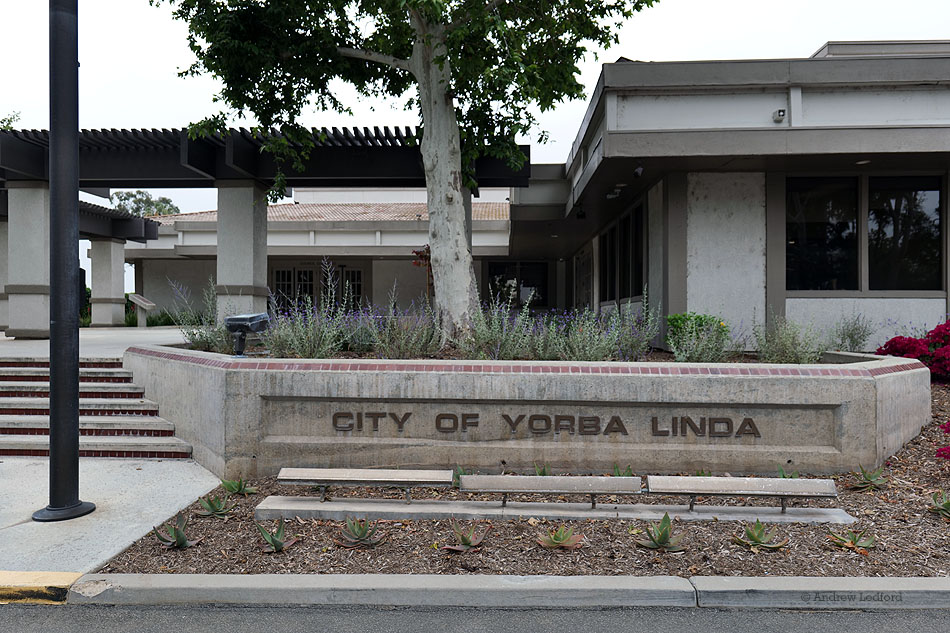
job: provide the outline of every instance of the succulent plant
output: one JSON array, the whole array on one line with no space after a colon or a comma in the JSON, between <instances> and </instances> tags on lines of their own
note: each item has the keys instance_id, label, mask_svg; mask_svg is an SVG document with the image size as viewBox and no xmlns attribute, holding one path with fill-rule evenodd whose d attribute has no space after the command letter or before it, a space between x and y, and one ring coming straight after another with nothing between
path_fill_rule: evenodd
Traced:
<instances>
[{"instance_id":1,"label":"succulent plant","mask_svg":"<svg viewBox=\"0 0 950 633\"><path fill-rule=\"evenodd\" d=\"M659 524L653 524L644 531L648 540L639 540L635 541L638 546L663 552L678 552L686 549L678 544L683 535L672 537L672 522L668 513L665 513Z\"/></svg>"},{"instance_id":2,"label":"succulent plant","mask_svg":"<svg viewBox=\"0 0 950 633\"><path fill-rule=\"evenodd\" d=\"M462 466L457 465L455 470L453 472L453 478L452 485L455 489L460 487L460 477L473 474L471 473L473 472L465 470Z\"/></svg>"},{"instance_id":3,"label":"succulent plant","mask_svg":"<svg viewBox=\"0 0 950 633\"><path fill-rule=\"evenodd\" d=\"M868 550L875 546L875 541L873 537L865 536L867 530L863 530L859 532L849 531L842 534L838 534L829 530L828 536L834 546L852 550L858 553L867 556Z\"/></svg>"},{"instance_id":4,"label":"succulent plant","mask_svg":"<svg viewBox=\"0 0 950 633\"><path fill-rule=\"evenodd\" d=\"M799 479L799 472L797 471L790 472L786 472L782 466L778 466L778 472L779 478L788 479Z\"/></svg>"},{"instance_id":5,"label":"succulent plant","mask_svg":"<svg viewBox=\"0 0 950 633\"><path fill-rule=\"evenodd\" d=\"M536 476L548 476L552 475L551 469L548 464L544 463L538 465L535 461L534 465L535 471Z\"/></svg>"},{"instance_id":6,"label":"succulent plant","mask_svg":"<svg viewBox=\"0 0 950 633\"><path fill-rule=\"evenodd\" d=\"M711 471L703 469L701 469L695 472L695 476L700 477L708 477L712 476L712 475Z\"/></svg>"},{"instance_id":7,"label":"succulent plant","mask_svg":"<svg viewBox=\"0 0 950 633\"><path fill-rule=\"evenodd\" d=\"M171 549L185 549L193 546L202 540L201 538L190 540L185 532L187 525L187 519L183 513L177 513L174 524L167 523L163 524L164 532L160 531L157 527L153 527L153 532L160 543L165 547Z\"/></svg>"},{"instance_id":8,"label":"succulent plant","mask_svg":"<svg viewBox=\"0 0 950 633\"><path fill-rule=\"evenodd\" d=\"M213 517L226 520L236 504L227 505L227 497L210 496L199 498L199 502L204 509L196 511L196 515L204 517Z\"/></svg>"},{"instance_id":9,"label":"succulent plant","mask_svg":"<svg viewBox=\"0 0 950 633\"><path fill-rule=\"evenodd\" d=\"M871 471L865 469L859 464L859 472L853 473L856 478L856 482L849 487L852 489L862 491L868 491L882 488L887 485L889 480L882 476L883 470L883 466L875 470Z\"/></svg>"},{"instance_id":10,"label":"succulent plant","mask_svg":"<svg viewBox=\"0 0 950 633\"><path fill-rule=\"evenodd\" d=\"M262 551L269 553L278 553L288 548L298 541L293 537L287 539L285 536L285 521L281 518L277 527L273 533L255 521L255 524L260 532L266 544L261 547Z\"/></svg>"},{"instance_id":11,"label":"succulent plant","mask_svg":"<svg viewBox=\"0 0 950 633\"><path fill-rule=\"evenodd\" d=\"M770 550L776 550L788 544L790 539L786 538L778 542L772 542L776 535L777 529L768 532L763 524L757 519L753 525L744 529L745 537L737 536L733 536L733 542L748 548L753 552L757 552L759 548Z\"/></svg>"},{"instance_id":12,"label":"succulent plant","mask_svg":"<svg viewBox=\"0 0 950 633\"><path fill-rule=\"evenodd\" d=\"M633 477L632 465L627 465L625 469L621 470L618 464L614 463L613 476L616 477Z\"/></svg>"},{"instance_id":13,"label":"succulent plant","mask_svg":"<svg viewBox=\"0 0 950 633\"><path fill-rule=\"evenodd\" d=\"M492 527L489 523L481 533L476 534L477 526L473 526L467 531L462 528L458 522L453 519L451 525L457 543L453 545L445 545L441 549L453 552L464 552L482 545L484 539Z\"/></svg>"},{"instance_id":14,"label":"succulent plant","mask_svg":"<svg viewBox=\"0 0 950 633\"><path fill-rule=\"evenodd\" d=\"M932 497L933 505L928 508L928 511L936 514L950 523L950 498L942 489L939 493L935 492Z\"/></svg>"},{"instance_id":15,"label":"succulent plant","mask_svg":"<svg viewBox=\"0 0 950 633\"><path fill-rule=\"evenodd\" d=\"M574 534L573 528L562 525L557 528L539 536L538 541L539 545L547 549L577 549L583 546L584 535L580 534Z\"/></svg>"},{"instance_id":16,"label":"succulent plant","mask_svg":"<svg viewBox=\"0 0 950 633\"><path fill-rule=\"evenodd\" d=\"M241 494L246 496L250 494L254 494L258 492L257 487L248 486L246 481L240 478L236 480L222 480L221 484L227 493L232 494Z\"/></svg>"},{"instance_id":17,"label":"succulent plant","mask_svg":"<svg viewBox=\"0 0 950 633\"><path fill-rule=\"evenodd\" d=\"M348 549L356 549L360 548L367 549L373 548L380 544L385 540L385 536L374 537L378 529L378 523L372 523L367 519L362 520L346 518L344 527L341 529L342 541L334 541L339 545Z\"/></svg>"}]
</instances>

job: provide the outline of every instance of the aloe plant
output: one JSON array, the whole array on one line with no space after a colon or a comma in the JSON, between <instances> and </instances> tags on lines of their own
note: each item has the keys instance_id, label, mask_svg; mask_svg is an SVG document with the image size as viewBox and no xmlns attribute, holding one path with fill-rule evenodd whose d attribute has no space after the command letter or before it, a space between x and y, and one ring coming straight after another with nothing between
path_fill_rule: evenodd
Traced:
<instances>
[{"instance_id":1,"label":"aloe plant","mask_svg":"<svg viewBox=\"0 0 950 633\"><path fill-rule=\"evenodd\" d=\"M484 530L480 533L476 533L478 526L473 526L467 531L462 528L458 522L453 519L451 523L452 530L457 542L453 545L445 545L441 549L453 552L465 552L471 549L481 546L486 536L491 529L491 524L488 524Z\"/></svg>"},{"instance_id":2,"label":"aloe plant","mask_svg":"<svg viewBox=\"0 0 950 633\"><path fill-rule=\"evenodd\" d=\"M942 489L939 493L935 492L932 497L933 505L928 508L928 511L936 514L950 523L950 498Z\"/></svg>"},{"instance_id":3,"label":"aloe plant","mask_svg":"<svg viewBox=\"0 0 950 633\"><path fill-rule=\"evenodd\" d=\"M535 471L536 476L548 476L552 475L551 469L548 464L544 463L538 465L535 461L534 465Z\"/></svg>"},{"instance_id":4,"label":"aloe plant","mask_svg":"<svg viewBox=\"0 0 950 633\"><path fill-rule=\"evenodd\" d=\"M627 465L625 469L621 470L618 464L614 463L613 476L616 477L633 477L632 465Z\"/></svg>"},{"instance_id":5,"label":"aloe plant","mask_svg":"<svg viewBox=\"0 0 950 633\"><path fill-rule=\"evenodd\" d=\"M265 542L261 549L267 553L278 553L288 548L298 541L295 537L285 538L285 521L281 518L277 527L274 532L270 532L260 524L254 521Z\"/></svg>"},{"instance_id":6,"label":"aloe plant","mask_svg":"<svg viewBox=\"0 0 950 633\"><path fill-rule=\"evenodd\" d=\"M829 530L828 536L834 546L852 550L858 553L866 556L868 552L867 550L875 547L875 538L866 535L866 529L859 532L848 531L843 534L839 534Z\"/></svg>"},{"instance_id":7,"label":"aloe plant","mask_svg":"<svg viewBox=\"0 0 950 633\"><path fill-rule=\"evenodd\" d=\"M363 520L346 518L344 527L341 528L342 540L334 541L339 545L348 549L368 549L373 548L380 544L385 540L385 536L374 537L378 529L378 523L372 523L367 519Z\"/></svg>"},{"instance_id":8,"label":"aloe plant","mask_svg":"<svg viewBox=\"0 0 950 633\"><path fill-rule=\"evenodd\" d=\"M733 536L733 542L748 548L753 552L757 552L761 548L769 550L776 550L788 544L790 539L786 538L778 542L772 542L776 536L777 528L768 533L763 524L757 519L753 525L744 529L745 539L738 536Z\"/></svg>"},{"instance_id":9,"label":"aloe plant","mask_svg":"<svg viewBox=\"0 0 950 633\"><path fill-rule=\"evenodd\" d=\"M245 480L240 478L236 480L222 480L221 483L222 487L230 494L241 494L246 496L250 494L255 494L259 490L255 487L249 486Z\"/></svg>"},{"instance_id":10,"label":"aloe plant","mask_svg":"<svg viewBox=\"0 0 950 633\"><path fill-rule=\"evenodd\" d=\"M799 472L797 471L790 472L786 472L782 466L779 466L778 469L779 478L788 479L799 479Z\"/></svg>"},{"instance_id":11,"label":"aloe plant","mask_svg":"<svg viewBox=\"0 0 950 633\"><path fill-rule=\"evenodd\" d=\"M174 524L163 523L164 532L160 531L157 527L153 527L153 533L161 544L168 549L183 549L191 547L201 541L203 537L191 541L186 534L185 530L187 526L187 519L183 513L177 513Z\"/></svg>"},{"instance_id":12,"label":"aloe plant","mask_svg":"<svg viewBox=\"0 0 950 633\"><path fill-rule=\"evenodd\" d=\"M452 485L455 489L460 487L460 477L473 474L471 473L473 472L465 470L462 466L457 465L455 470L453 472L453 478Z\"/></svg>"},{"instance_id":13,"label":"aloe plant","mask_svg":"<svg viewBox=\"0 0 950 633\"><path fill-rule=\"evenodd\" d=\"M538 541L539 545L547 549L577 549L583 546L584 534L574 534L573 528L561 525L557 528L539 536Z\"/></svg>"},{"instance_id":14,"label":"aloe plant","mask_svg":"<svg viewBox=\"0 0 950 633\"><path fill-rule=\"evenodd\" d=\"M227 497L210 496L199 498L199 502L204 509L196 511L196 515L204 517L212 517L226 520L236 505L236 504L227 505Z\"/></svg>"},{"instance_id":15,"label":"aloe plant","mask_svg":"<svg viewBox=\"0 0 950 633\"><path fill-rule=\"evenodd\" d=\"M639 540L635 541L638 546L663 552L678 552L686 549L678 544L683 535L672 537L672 522L668 513L665 513L659 524L653 524L644 531L648 540Z\"/></svg>"},{"instance_id":16,"label":"aloe plant","mask_svg":"<svg viewBox=\"0 0 950 633\"><path fill-rule=\"evenodd\" d=\"M856 482L849 487L852 489L862 491L868 491L882 488L887 485L889 480L882 476L883 470L883 466L875 470L871 471L865 469L859 464L859 472L853 473L856 478Z\"/></svg>"}]
</instances>

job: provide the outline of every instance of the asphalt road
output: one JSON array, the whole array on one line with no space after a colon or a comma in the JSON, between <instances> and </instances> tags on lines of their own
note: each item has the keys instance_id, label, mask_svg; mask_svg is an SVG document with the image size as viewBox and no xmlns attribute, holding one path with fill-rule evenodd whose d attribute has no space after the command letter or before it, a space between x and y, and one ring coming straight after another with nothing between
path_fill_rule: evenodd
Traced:
<instances>
[{"instance_id":1,"label":"asphalt road","mask_svg":"<svg viewBox=\"0 0 950 633\"><path fill-rule=\"evenodd\" d=\"M470 632L555 633L559 631L644 633L736 633L805 632L812 633L889 632L942 633L950 632L950 610L940 611L824 612L690 609L530 610L404 608L384 609L357 607L132 607L0 605L0 630L21 633L85 633L98 631L105 633L167 633L171 631L244 633L292 633L296 631L338 633L455 633Z\"/></svg>"}]
</instances>

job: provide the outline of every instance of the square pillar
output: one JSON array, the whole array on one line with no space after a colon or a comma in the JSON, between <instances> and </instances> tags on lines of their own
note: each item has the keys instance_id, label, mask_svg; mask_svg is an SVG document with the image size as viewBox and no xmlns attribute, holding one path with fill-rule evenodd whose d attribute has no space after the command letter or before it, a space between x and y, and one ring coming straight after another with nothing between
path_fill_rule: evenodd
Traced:
<instances>
[{"instance_id":1,"label":"square pillar","mask_svg":"<svg viewBox=\"0 0 950 633\"><path fill-rule=\"evenodd\" d=\"M216 286L218 318L220 322L229 315L266 312L268 295L267 280L267 209L266 190L255 182L250 181L216 182L218 190L217 248L217 263Z\"/></svg>"},{"instance_id":2,"label":"square pillar","mask_svg":"<svg viewBox=\"0 0 950 633\"><path fill-rule=\"evenodd\" d=\"M44 183L8 183L8 214L7 283L5 287L7 297L8 315L6 335L19 338L49 338L50 296L50 200L48 184Z\"/></svg>"},{"instance_id":3,"label":"square pillar","mask_svg":"<svg viewBox=\"0 0 950 633\"><path fill-rule=\"evenodd\" d=\"M91 279L91 327L112 327L125 325L124 264L124 240L106 239L91 240L91 247L89 254L92 264Z\"/></svg>"},{"instance_id":4,"label":"square pillar","mask_svg":"<svg viewBox=\"0 0 950 633\"><path fill-rule=\"evenodd\" d=\"M0 223L0 331L5 331L8 327L8 299L5 286L6 287L8 280L8 223L4 221Z\"/></svg>"}]
</instances>

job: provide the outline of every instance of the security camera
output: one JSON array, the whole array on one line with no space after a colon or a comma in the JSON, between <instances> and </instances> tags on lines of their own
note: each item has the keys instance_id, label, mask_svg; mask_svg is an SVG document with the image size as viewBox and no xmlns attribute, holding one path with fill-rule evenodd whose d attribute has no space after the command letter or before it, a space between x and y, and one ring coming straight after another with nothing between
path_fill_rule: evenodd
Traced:
<instances>
[{"instance_id":1,"label":"security camera","mask_svg":"<svg viewBox=\"0 0 950 633\"><path fill-rule=\"evenodd\" d=\"M773 122L780 123L784 121L786 116L786 109L779 109L774 111L772 117L773 115Z\"/></svg>"},{"instance_id":2,"label":"security camera","mask_svg":"<svg viewBox=\"0 0 950 633\"><path fill-rule=\"evenodd\" d=\"M642 166L639 166L634 169L633 173L634 177L639 178L642 176L644 169Z\"/></svg>"}]
</instances>

